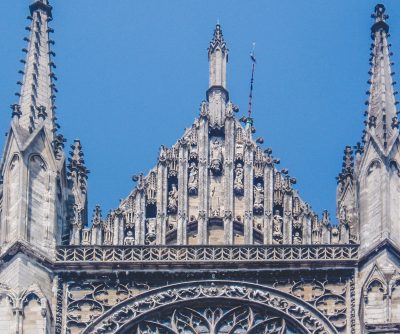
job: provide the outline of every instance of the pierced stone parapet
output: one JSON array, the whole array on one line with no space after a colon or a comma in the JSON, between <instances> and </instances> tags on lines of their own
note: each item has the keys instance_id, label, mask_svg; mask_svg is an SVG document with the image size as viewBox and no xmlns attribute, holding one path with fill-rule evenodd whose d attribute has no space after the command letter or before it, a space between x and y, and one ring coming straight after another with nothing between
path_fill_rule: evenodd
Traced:
<instances>
[{"instance_id":1,"label":"pierced stone parapet","mask_svg":"<svg viewBox=\"0 0 400 334\"><path fill-rule=\"evenodd\" d=\"M310 245L300 246L290 246L278 245L276 246L160 246L69 246L61 246L57 248L56 263L62 265L73 264L85 266L91 263L97 263L106 265L125 264L143 266L153 266L157 264L164 266L169 265L180 265L184 263L191 264L208 265L224 263L231 266L238 266L242 263L247 265L253 263L279 263L284 264L304 262L347 263L355 263L358 259L358 245L324 245L314 246Z\"/></svg>"}]
</instances>

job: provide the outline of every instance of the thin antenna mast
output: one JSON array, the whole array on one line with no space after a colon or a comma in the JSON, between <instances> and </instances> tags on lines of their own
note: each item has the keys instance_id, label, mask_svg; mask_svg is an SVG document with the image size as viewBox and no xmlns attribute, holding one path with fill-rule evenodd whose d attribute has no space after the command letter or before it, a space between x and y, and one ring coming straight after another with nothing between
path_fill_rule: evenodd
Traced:
<instances>
[{"instance_id":1,"label":"thin antenna mast","mask_svg":"<svg viewBox=\"0 0 400 334\"><path fill-rule=\"evenodd\" d=\"M250 54L250 56L252 63L251 79L250 84L249 102L248 109L248 115L246 123L246 127L252 127L253 123L253 120L251 116L252 114L252 104L253 94L254 78L255 66L256 62L255 53L255 42L253 42L253 48Z\"/></svg>"}]
</instances>

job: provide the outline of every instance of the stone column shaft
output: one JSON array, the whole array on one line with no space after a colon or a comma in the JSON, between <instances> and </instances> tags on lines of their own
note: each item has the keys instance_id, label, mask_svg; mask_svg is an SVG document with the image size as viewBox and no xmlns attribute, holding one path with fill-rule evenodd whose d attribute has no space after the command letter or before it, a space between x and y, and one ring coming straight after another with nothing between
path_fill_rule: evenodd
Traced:
<instances>
[{"instance_id":1,"label":"stone column shaft","mask_svg":"<svg viewBox=\"0 0 400 334\"><path fill-rule=\"evenodd\" d=\"M209 208L208 201L208 172L208 163L209 159L208 156L209 152L208 125L208 121L206 117L202 117L200 120L198 140L199 150L199 190L198 194L199 202L199 208L198 231L198 240L199 244L207 244L208 242L207 228ZM203 217L200 220L200 216L205 216Z\"/></svg>"}]
</instances>

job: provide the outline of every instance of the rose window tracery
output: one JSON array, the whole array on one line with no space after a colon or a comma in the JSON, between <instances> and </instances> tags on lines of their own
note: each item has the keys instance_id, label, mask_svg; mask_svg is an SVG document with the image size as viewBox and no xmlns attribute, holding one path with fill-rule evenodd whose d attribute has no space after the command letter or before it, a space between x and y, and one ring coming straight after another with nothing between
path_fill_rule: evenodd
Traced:
<instances>
[{"instance_id":1,"label":"rose window tracery","mask_svg":"<svg viewBox=\"0 0 400 334\"><path fill-rule=\"evenodd\" d=\"M198 306L194 305L177 308L172 308L165 312L160 312L155 316L146 318L135 324L128 330L123 333L126 334L201 334L206 334L210 333L217 334L257 334L261 333L270 334L298 334L303 333L281 317L271 312L261 308L247 305L219 305Z\"/></svg>"}]
</instances>

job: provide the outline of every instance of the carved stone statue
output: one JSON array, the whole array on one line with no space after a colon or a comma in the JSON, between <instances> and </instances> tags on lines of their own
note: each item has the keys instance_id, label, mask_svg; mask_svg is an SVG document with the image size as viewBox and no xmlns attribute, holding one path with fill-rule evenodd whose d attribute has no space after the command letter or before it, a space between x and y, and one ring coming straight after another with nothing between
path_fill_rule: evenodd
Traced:
<instances>
[{"instance_id":1,"label":"carved stone statue","mask_svg":"<svg viewBox=\"0 0 400 334\"><path fill-rule=\"evenodd\" d=\"M264 205L264 191L262 186L261 183L257 183L256 187L255 185L254 188L254 211L257 213L262 213Z\"/></svg>"},{"instance_id":2,"label":"carved stone statue","mask_svg":"<svg viewBox=\"0 0 400 334\"><path fill-rule=\"evenodd\" d=\"M283 231L282 233L283 227L283 219L280 215L278 210L276 210L273 219L273 230L272 237L273 235L273 240L275 243L282 244L283 242Z\"/></svg>"},{"instance_id":3,"label":"carved stone statue","mask_svg":"<svg viewBox=\"0 0 400 334\"><path fill-rule=\"evenodd\" d=\"M341 206L339 210L339 221L342 223L346 223L347 221L347 210L346 206Z\"/></svg>"},{"instance_id":4,"label":"carved stone statue","mask_svg":"<svg viewBox=\"0 0 400 334\"><path fill-rule=\"evenodd\" d=\"M211 190L211 216L216 217L220 217L221 210L220 205L220 199L217 193L216 186L214 185Z\"/></svg>"},{"instance_id":5,"label":"carved stone statue","mask_svg":"<svg viewBox=\"0 0 400 334\"><path fill-rule=\"evenodd\" d=\"M177 188L175 184L172 184L171 189L168 194L168 209L169 213L175 213L177 212L178 204L178 192Z\"/></svg>"},{"instance_id":6,"label":"carved stone statue","mask_svg":"<svg viewBox=\"0 0 400 334\"><path fill-rule=\"evenodd\" d=\"M113 241L112 243L113 237L112 224L110 219L107 219L105 223L103 224L104 238L104 244L107 245L112 245Z\"/></svg>"},{"instance_id":7,"label":"carved stone statue","mask_svg":"<svg viewBox=\"0 0 400 334\"><path fill-rule=\"evenodd\" d=\"M155 174L156 173L151 173L149 179L147 183L147 190L146 188L147 196L147 203L150 204L154 204L156 203L157 185L157 180Z\"/></svg>"},{"instance_id":8,"label":"carved stone statue","mask_svg":"<svg viewBox=\"0 0 400 334\"><path fill-rule=\"evenodd\" d=\"M243 167L241 163L238 163L235 170L234 187L234 191L236 195L243 195L244 189L243 181L244 173Z\"/></svg>"},{"instance_id":9,"label":"carved stone statue","mask_svg":"<svg viewBox=\"0 0 400 334\"><path fill-rule=\"evenodd\" d=\"M296 231L293 236L293 244L298 245L302 244L302 239L301 235L299 231Z\"/></svg>"},{"instance_id":10,"label":"carved stone statue","mask_svg":"<svg viewBox=\"0 0 400 334\"><path fill-rule=\"evenodd\" d=\"M331 243L334 244L338 244L339 242L339 229L335 226L333 226L331 232Z\"/></svg>"},{"instance_id":11,"label":"carved stone statue","mask_svg":"<svg viewBox=\"0 0 400 334\"><path fill-rule=\"evenodd\" d=\"M154 219L150 219L146 220L147 233L146 234L146 240L148 243L152 243L156 238L156 220Z\"/></svg>"},{"instance_id":12,"label":"carved stone statue","mask_svg":"<svg viewBox=\"0 0 400 334\"><path fill-rule=\"evenodd\" d=\"M214 139L211 146L211 155L210 168L214 175L218 175L221 174L222 170L222 159L223 161L222 148L221 143L217 140L219 139Z\"/></svg>"},{"instance_id":13,"label":"carved stone statue","mask_svg":"<svg viewBox=\"0 0 400 334\"><path fill-rule=\"evenodd\" d=\"M164 145L161 145L160 148L159 156L159 160L161 163L165 163L165 162L167 158L167 151Z\"/></svg>"},{"instance_id":14,"label":"carved stone statue","mask_svg":"<svg viewBox=\"0 0 400 334\"><path fill-rule=\"evenodd\" d=\"M315 244L320 244L321 240L320 239L320 225L317 214L315 215L312 220L312 242Z\"/></svg>"},{"instance_id":15,"label":"carved stone statue","mask_svg":"<svg viewBox=\"0 0 400 334\"><path fill-rule=\"evenodd\" d=\"M198 169L195 163L193 162L192 162L189 167L189 171L188 188L189 194L194 195L196 195L198 192Z\"/></svg>"},{"instance_id":16,"label":"carved stone statue","mask_svg":"<svg viewBox=\"0 0 400 334\"><path fill-rule=\"evenodd\" d=\"M135 244L135 239L133 235L133 232L129 230L126 234L125 238L124 239L124 245L129 245L131 246Z\"/></svg>"}]
</instances>

